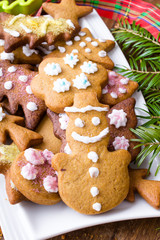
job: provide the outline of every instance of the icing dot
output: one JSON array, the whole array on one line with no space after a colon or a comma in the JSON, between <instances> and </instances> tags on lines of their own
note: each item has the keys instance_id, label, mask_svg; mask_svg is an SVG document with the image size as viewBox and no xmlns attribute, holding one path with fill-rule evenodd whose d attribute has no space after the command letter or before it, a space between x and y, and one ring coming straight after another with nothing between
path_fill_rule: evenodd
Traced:
<instances>
[{"instance_id":1,"label":"icing dot","mask_svg":"<svg viewBox=\"0 0 160 240\"><path fill-rule=\"evenodd\" d=\"M33 94L31 88L31 86L29 85L27 86L26 87L26 92L29 94Z\"/></svg>"},{"instance_id":2,"label":"icing dot","mask_svg":"<svg viewBox=\"0 0 160 240\"><path fill-rule=\"evenodd\" d=\"M115 92L111 92L110 94L112 98L113 98L117 99L118 97L116 93Z\"/></svg>"},{"instance_id":3,"label":"icing dot","mask_svg":"<svg viewBox=\"0 0 160 240\"><path fill-rule=\"evenodd\" d=\"M101 204L96 202L96 204L95 202L92 206L94 210L99 211L101 210Z\"/></svg>"},{"instance_id":4,"label":"icing dot","mask_svg":"<svg viewBox=\"0 0 160 240\"><path fill-rule=\"evenodd\" d=\"M127 120L126 116L128 115L122 110L124 109L116 110L118 109L113 109L112 113L108 115L108 118L110 118L110 123L111 125L115 125L116 128L118 128L122 126L126 126Z\"/></svg>"},{"instance_id":5,"label":"icing dot","mask_svg":"<svg viewBox=\"0 0 160 240\"><path fill-rule=\"evenodd\" d=\"M22 167L21 171L21 175L26 179L28 180L32 180L36 179L36 176L38 172L35 168L33 164L32 166L30 163L27 163L26 165Z\"/></svg>"},{"instance_id":6,"label":"icing dot","mask_svg":"<svg viewBox=\"0 0 160 240\"><path fill-rule=\"evenodd\" d=\"M92 62L93 61L88 61L87 63L86 61L82 63L84 64L80 66L80 67L83 73L84 72L88 74L94 73L98 71L98 69L97 64Z\"/></svg>"},{"instance_id":7,"label":"icing dot","mask_svg":"<svg viewBox=\"0 0 160 240\"><path fill-rule=\"evenodd\" d=\"M47 45L47 42L42 42L43 45Z\"/></svg>"},{"instance_id":8,"label":"icing dot","mask_svg":"<svg viewBox=\"0 0 160 240\"><path fill-rule=\"evenodd\" d=\"M113 143L114 149L117 150L122 149L127 150L129 146L129 140L124 137L125 136L119 137L120 136L116 137L115 138L115 139Z\"/></svg>"},{"instance_id":9,"label":"icing dot","mask_svg":"<svg viewBox=\"0 0 160 240\"><path fill-rule=\"evenodd\" d=\"M35 111L39 109L38 108L36 104L37 103L32 102L28 102L27 105L27 109L31 111Z\"/></svg>"},{"instance_id":10,"label":"icing dot","mask_svg":"<svg viewBox=\"0 0 160 240\"><path fill-rule=\"evenodd\" d=\"M52 84L54 85L53 90L59 93L62 92L69 91L71 84L71 83L64 78L62 79L58 78L60 79L58 79Z\"/></svg>"},{"instance_id":11,"label":"icing dot","mask_svg":"<svg viewBox=\"0 0 160 240\"><path fill-rule=\"evenodd\" d=\"M0 46L4 46L4 42L6 42L2 39L0 39Z\"/></svg>"},{"instance_id":12,"label":"icing dot","mask_svg":"<svg viewBox=\"0 0 160 240\"><path fill-rule=\"evenodd\" d=\"M69 118L66 113L60 113L59 116L60 127L62 130L66 130L68 125L69 119Z\"/></svg>"},{"instance_id":13,"label":"icing dot","mask_svg":"<svg viewBox=\"0 0 160 240\"><path fill-rule=\"evenodd\" d=\"M93 161L92 162L96 163L97 162L99 158L97 153L93 151L90 151L87 156L88 156L89 159Z\"/></svg>"},{"instance_id":14,"label":"icing dot","mask_svg":"<svg viewBox=\"0 0 160 240\"><path fill-rule=\"evenodd\" d=\"M128 84L129 80L129 78L122 78L121 80L120 78L120 83L124 85Z\"/></svg>"},{"instance_id":15,"label":"icing dot","mask_svg":"<svg viewBox=\"0 0 160 240\"><path fill-rule=\"evenodd\" d=\"M0 77L4 76L3 75L3 72L1 67L0 69Z\"/></svg>"},{"instance_id":16,"label":"icing dot","mask_svg":"<svg viewBox=\"0 0 160 240\"><path fill-rule=\"evenodd\" d=\"M79 35L83 37L84 35L85 37L86 33L82 31L81 32L80 30Z\"/></svg>"},{"instance_id":17,"label":"icing dot","mask_svg":"<svg viewBox=\"0 0 160 240\"><path fill-rule=\"evenodd\" d=\"M124 88L120 88L118 89L120 93L126 93L127 90Z\"/></svg>"},{"instance_id":18,"label":"icing dot","mask_svg":"<svg viewBox=\"0 0 160 240\"><path fill-rule=\"evenodd\" d=\"M102 90L102 94L104 94L108 93L108 86L106 85Z\"/></svg>"},{"instance_id":19,"label":"icing dot","mask_svg":"<svg viewBox=\"0 0 160 240\"><path fill-rule=\"evenodd\" d=\"M84 42L82 42L78 45L83 48L86 46L86 43Z\"/></svg>"},{"instance_id":20,"label":"icing dot","mask_svg":"<svg viewBox=\"0 0 160 240\"><path fill-rule=\"evenodd\" d=\"M12 87L12 81L6 81L4 84L4 88L8 90L10 90Z\"/></svg>"},{"instance_id":21,"label":"icing dot","mask_svg":"<svg viewBox=\"0 0 160 240\"><path fill-rule=\"evenodd\" d=\"M115 80L113 79L109 79L108 84L110 86L114 86L115 84Z\"/></svg>"},{"instance_id":22,"label":"icing dot","mask_svg":"<svg viewBox=\"0 0 160 240\"><path fill-rule=\"evenodd\" d=\"M75 27L73 23L70 19L67 19L66 22L68 25L74 29L75 29Z\"/></svg>"},{"instance_id":23,"label":"icing dot","mask_svg":"<svg viewBox=\"0 0 160 240\"><path fill-rule=\"evenodd\" d=\"M51 62L53 63L49 63L45 66L44 70L47 75L52 76L57 75L62 72L60 65L57 63Z\"/></svg>"},{"instance_id":24,"label":"icing dot","mask_svg":"<svg viewBox=\"0 0 160 240\"><path fill-rule=\"evenodd\" d=\"M28 80L28 76L24 75L20 75L18 79L23 82L27 82Z\"/></svg>"},{"instance_id":25,"label":"icing dot","mask_svg":"<svg viewBox=\"0 0 160 240\"><path fill-rule=\"evenodd\" d=\"M97 45L99 44L95 41L91 42L91 44L95 47L99 46Z\"/></svg>"},{"instance_id":26,"label":"icing dot","mask_svg":"<svg viewBox=\"0 0 160 240\"><path fill-rule=\"evenodd\" d=\"M66 45L70 46L74 44L73 43L70 39L70 41L66 41Z\"/></svg>"},{"instance_id":27,"label":"icing dot","mask_svg":"<svg viewBox=\"0 0 160 240\"><path fill-rule=\"evenodd\" d=\"M89 86L91 85L89 81L88 80L87 76L83 73L79 74L81 75L76 75L76 77L77 78L73 79L73 83L75 83L72 85L78 89L85 89Z\"/></svg>"},{"instance_id":28,"label":"icing dot","mask_svg":"<svg viewBox=\"0 0 160 240\"><path fill-rule=\"evenodd\" d=\"M91 49L90 48L86 48L85 51L87 53L91 53Z\"/></svg>"},{"instance_id":29,"label":"icing dot","mask_svg":"<svg viewBox=\"0 0 160 240\"><path fill-rule=\"evenodd\" d=\"M97 187L92 187L90 190L90 192L94 198L96 196L99 194L99 191Z\"/></svg>"},{"instance_id":30,"label":"icing dot","mask_svg":"<svg viewBox=\"0 0 160 240\"><path fill-rule=\"evenodd\" d=\"M80 52L76 49L73 49L72 52L73 53L77 53Z\"/></svg>"},{"instance_id":31,"label":"icing dot","mask_svg":"<svg viewBox=\"0 0 160 240\"><path fill-rule=\"evenodd\" d=\"M111 78L117 78L118 76L118 74L117 73L113 71L109 71L108 73L108 77Z\"/></svg>"},{"instance_id":32,"label":"icing dot","mask_svg":"<svg viewBox=\"0 0 160 240\"><path fill-rule=\"evenodd\" d=\"M27 161L34 165L39 165L44 164L44 160L45 160L41 152L41 151L36 150L32 148L29 148L24 151L24 155Z\"/></svg>"},{"instance_id":33,"label":"icing dot","mask_svg":"<svg viewBox=\"0 0 160 240\"><path fill-rule=\"evenodd\" d=\"M87 42L91 42L92 40L90 37L86 37L85 39Z\"/></svg>"},{"instance_id":34,"label":"icing dot","mask_svg":"<svg viewBox=\"0 0 160 240\"><path fill-rule=\"evenodd\" d=\"M84 127L84 123L80 118L76 118L75 121L75 125L76 127L80 127L80 128Z\"/></svg>"},{"instance_id":35,"label":"icing dot","mask_svg":"<svg viewBox=\"0 0 160 240\"><path fill-rule=\"evenodd\" d=\"M67 143L64 149L64 152L67 154L71 154L72 152L68 144L69 143Z\"/></svg>"},{"instance_id":36,"label":"icing dot","mask_svg":"<svg viewBox=\"0 0 160 240\"><path fill-rule=\"evenodd\" d=\"M52 192L50 193L57 192L58 192L58 181L56 175L55 177L48 175L47 177L43 179L43 183L44 189L48 192Z\"/></svg>"},{"instance_id":37,"label":"icing dot","mask_svg":"<svg viewBox=\"0 0 160 240\"><path fill-rule=\"evenodd\" d=\"M49 51L51 51L55 49L55 46L53 45L49 45L51 46L48 46Z\"/></svg>"},{"instance_id":38,"label":"icing dot","mask_svg":"<svg viewBox=\"0 0 160 240\"><path fill-rule=\"evenodd\" d=\"M2 121L6 115L3 111L2 107L0 107L0 121Z\"/></svg>"},{"instance_id":39,"label":"icing dot","mask_svg":"<svg viewBox=\"0 0 160 240\"><path fill-rule=\"evenodd\" d=\"M79 62L78 55L74 55L73 53L70 54L65 54L67 55L63 58L65 63L66 64L67 64L72 68L74 68L75 65L77 65L78 60Z\"/></svg>"},{"instance_id":40,"label":"icing dot","mask_svg":"<svg viewBox=\"0 0 160 240\"><path fill-rule=\"evenodd\" d=\"M1 60L10 60L12 63L14 60L14 53L6 53L4 50L0 55L1 56Z\"/></svg>"},{"instance_id":41,"label":"icing dot","mask_svg":"<svg viewBox=\"0 0 160 240\"><path fill-rule=\"evenodd\" d=\"M58 46L58 50L62 53L63 53L67 50L63 47Z\"/></svg>"},{"instance_id":42,"label":"icing dot","mask_svg":"<svg viewBox=\"0 0 160 240\"><path fill-rule=\"evenodd\" d=\"M79 36L75 36L74 39L76 41L80 41L80 37Z\"/></svg>"},{"instance_id":43,"label":"icing dot","mask_svg":"<svg viewBox=\"0 0 160 240\"><path fill-rule=\"evenodd\" d=\"M38 51L34 49L30 49L29 46L29 44L26 44L26 45L22 47L23 53L24 55L28 57L32 55L33 53L38 54Z\"/></svg>"},{"instance_id":44,"label":"icing dot","mask_svg":"<svg viewBox=\"0 0 160 240\"><path fill-rule=\"evenodd\" d=\"M106 57L107 55L107 54L104 50L100 50L102 51L99 51L98 55L101 57Z\"/></svg>"},{"instance_id":45,"label":"icing dot","mask_svg":"<svg viewBox=\"0 0 160 240\"><path fill-rule=\"evenodd\" d=\"M106 42L106 39L99 38L99 40L98 38L99 42Z\"/></svg>"},{"instance_id":46,"label":"icing dot","mask_svg":"<svg viewBox=\"0 0 160 240\"><path fill-rule=\"evenodd\" d=\"M100 123L100 118L98 117L93 117L92 120L93 125L98 126Z\"/></svg>"},{"instance_id":47,"label":"icing dot","mask_svg":"<svg viewBox=\"0 0 160 240\"><path fill-rule=\"evenodd\" d=\"M52 152L47 149L45 149L42 153L44 157L47 161L49 165L50 164L51 166L51 162L52 158L54 155Z\"/></svg>"},{"instance_id":48,"label":"icing dot","mask_svg":"<svg viewBox=\"0 0 160 240\"><path fill-rule=\"evenodd\" d=\"M99 174L99 172L98 168L94 167L90 167L89 169L89 173L91 177L91 178L95 178L93 177L97 178Z\"/></svg>"},{"instance_id":49,"label":"icing dot","mask_svg":"<svg viewBox=\"0 0 160 240\"><path fill-rule=\"evenodd\" d=\"M14 66L12 66L8 68L8 72L12 73L16 71L18 69Z\"/></svg>"}]
</instances>

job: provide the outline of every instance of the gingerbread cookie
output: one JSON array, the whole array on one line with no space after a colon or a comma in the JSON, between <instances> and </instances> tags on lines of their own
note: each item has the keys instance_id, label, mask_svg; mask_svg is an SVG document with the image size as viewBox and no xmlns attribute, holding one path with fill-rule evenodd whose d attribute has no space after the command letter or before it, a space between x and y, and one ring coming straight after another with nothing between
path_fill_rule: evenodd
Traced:
<instances>
[{"instance_id":1,"label":"gingerbread cookie","mask_svg":"<svg viewBox=\"0 0 160 240\"><path fill-rule=\"evenodd\" d=\"M41 43L45 41L50 45L54 43L56 39L60 38L65 40L69 40L73 36L74 36L79 29L77 29L69 18L66 19L62 18L54 19L48 15L38 17L34 17L27 15L20 14L15 16L2 12L0 15L0 38L4 39L5 43L4 47L6 52L11 52L17 48L28 43L30 48L34 48Z\"/></svg>"},{"instance_id":2,"label":"gingerbread cookie","mask_svg":"<svg viewBox=\"0 0 160 240\"><path fill-rule=\"evenodd\" d=\"M58 48L46 57L48 58L53 57L64 57L67 53L69 54L72 52L78 53L78 52L84 56L89 60L93 61L102 65L106 68L109 69L113 69L114 65L113 61L112 61L108 55L108 52L112 50L115 46L115 42L111 40L103 39L97 39L93 38L91 33L88 28L83 28L72 40L64 42L63 41L59 41L55 43L55 47Z\"/></svg>"},{"instance_id":3,"label":"gingerbread cookie","mask_svg":"<svg viewBox=\"0 0 160 240\"><path fill-rule=\"evenodd\" d=\"M58 153L60 149L61 143L61 141L54 135L53 130L53 126L51 121L47 115L46 114L38 126L36 130L36 132L43 136L43 142L35 147L38 149L44 150L47 149L52 152L54 153Z\"/></svg>"},{"instance_id":4,"label":"gingerbread cookie","mask_svg":"<svg viewBox=\"0 0 160 240\"><path fill-rule=\"evenodd\" d=\"M39 51L34 49L30 49L28 44L25 45L25 46L17 48L17 49L10 53L6 53L4 49L4 40L0 39L0 59L3 60L8 60L12 62L13 63L17 63L22 64L22 63L26 64L30 64L34 65L38 64L42 61L42 57L39 53Z\"/></svg>"},{"instance_id":5,"label":"gingerbread cookie","mask_svg":"<svg viewBox=\"0 0 160 240\"><path fill-rule=\"evenodd\" d=\"M53 157L53 153L47 150L47 149L43 151L30 148L20 154L12 164L10 170L12 180L15 185L22 194L29 200L38 204L49 205L55 204L61 200L58 193L58 179L56 171L51 167L51 158Z\"/></svg>"},{"instance_id":6,"label":"gingerbread cookie","mask_svg":"<svg viewBox=\"0 0 160 240\"><path fill-rule=\"evenodd\" d=\"M21 106L23 110L25 117L25 121L26 127L30 129L34 129L37 125L45 112L46 108L44 102L33 95L30 85L31 82L33 77L38 73L30 70L31 66L29 65L15 65L11 64L7 61L0 61L0 100L3 107L11 114L16 114L18 110L18 107ZM3 97L7 97L7 100Z\"/></svg>"},{"instance_id":7,"label":"gingerbread cookie","mask_svg":"<svg viewBox=\"0 0 160 240\"><path fill-rule=\"evenodd\" d=\"M128 98L136 91L138 87L138 83L130 80L130 79L123 76L113 71L108 71L108 82L106 86L102 89L102 97L101 102L105 104L114 105Z\"/></svg>"},{"instance_id":8,"label":"gingerbread cookie","mask_svg":"<svg viewBox=\"0 0 160 240\"><path fill-rule=\"evenodd\" d=\"M4 112L1 106L0 107L0 142L2 143L6 143L7 137L8 134L13 141L18 147L20 151L23 151L27 148L41 143L43 139L41 135L21 126L24 125L24 118L17 116L8 115L5 113Z\"/></svg>"},{"instance_id":9,"label":"gingerbread cookie","mask_svg":"<svg viewBox=\"0 0 160 240\"><path fill-rule=\"evenodd\" d=\"M84 91L96 92L99 99L101 96L101 87L103 87L107 81L107 70L102 66L98 64L91 61L87 61L85 57L79 54L70 53L72 54L68 54L63 58L48 58L43 61L39 66L39 74L33 78L31 84L31 88L34 94L41 99L45 101L46 106L50 109L55 112L63 112L64 108L73 104L74 94L78 92L86 92Z\"/></svg>"},{"instance_id":10,"label":"gingerbread cookie","mask_svg":"<svg viewBox=\"0 0 160 240\"><path fill-rule=\"evenodd\" d=\"M106 113L108 110L108 106L99 103L96 96L96 93L88 92L75 94L74 105L71 107L66 107L65 110L69 117L69 121L66 132L66 138L72 152L72 154L59 153L54 156L52 160L52 165L58 172L58 182L59 192L62 199L68 206L81 213L86 214L96 214L105 212L115 207L119 204L126 198L129 188L129 182L128 165L131 159L130 154L125 150L118 150L114 152L108 152L107 147L109 140L109 130L106 118Z\"/></svg>"},{"instance_id":11,"label":"gingerbread cookie","mask_svg":"<svg viewBox=\"0 0 160 240\"><path fill-rule=\"evenodd\" d=\"M138 138L130 131L130 128L135 128L137 124L137 118L134 110L135 104L135 99L133 98L129 98L125 100L115 105L115 106L111 108L107 114L107 120L109 124L110 134L110 138L108 146L109 151L114 151L120 149L124 149L129 151L133 160L135 160L141 149L140 147L138 148L134 148L138 143L139 142L134 142L129 140Z\"/></svg>"},{"instance_id":12,"label":"gingerbread cookie","mask_svg":"<svg viewBox=\"0 0 160 240\"><path fill-rule=\"evenodd\" d=\"M46 12L50 15L55 19L63 18L64 19L70 19L70 20L78 29L80 28L79 26L78 19L92 12L93 8L89 6L80 6L76 5L76 4L75 0L60 0L62 1L58 4L54 3L47 3L47 2L42 4L42 6L45 12Z\"/></svg>"},{"instance_id":13,"label":"gingerbread cookie","mask_svg":"<svg viewBox=\"0 0 160 240\"><path fill-rule=\"evenodd\" d=\"M25 200L25 198L17 189L13 183L10 178L10 175L9 170L12 163L18 155L20 152L16 145L13 143L10 145L0 145L0 174L4 174L5 176L6 186L6 190L9 202L12 204L15 204L20 202L24 200Z\"/></svg>"},{"instance_id":14,"label":"gingerbread cookie","mask_svg":"<svg viewBox=\"0 0 160 240\"><path fill-rule=\"evenodd\" d=\"M150 180L142 179L147 176L148 169L131 169L130 167L129 171L130 179L130 185L129 192L127 198L128 201L132 202L136 201L135 200L134 192L136 191L151 205L156 208L159 208L160 206L160 181Z\"/></svg>"}]
</instances>

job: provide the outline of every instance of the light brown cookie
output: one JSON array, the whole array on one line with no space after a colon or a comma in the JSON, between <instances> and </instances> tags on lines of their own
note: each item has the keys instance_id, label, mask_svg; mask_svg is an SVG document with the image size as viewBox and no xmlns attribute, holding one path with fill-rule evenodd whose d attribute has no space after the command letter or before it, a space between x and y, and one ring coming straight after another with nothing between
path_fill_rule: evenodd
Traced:
<instances>
[{"instance_id":1,"label":"light brown cookie","mask_svg":"<svg viewBox=\"0 0 160 240\"><path fill-rule=\"evenodd\" d=\"M0 104L0 142L2 143L6 143L7 138L8 134L10 137L17 146L18 147L20 151L24 151L27 148L41 143L43 139L43 138L41 135L26 128L22 127L24 124L24 118L18 116L14 116L5 114Z\"/></svg>"},{"instance_id":2,"label":"light brown cookie","mask_svg":"<svg viewBox=\"0 0 160 240\"><path fill-rule=\"evenodd\" d=\"M130 154L125 150L118 150L114 152L108 152L107 147L109 139L109 130L106 118L106 113L108 110L108 106L99 103L96 96L96 93L88 92L76 94L74 100L74 105L71 107L66 107L65 110L69 117L69 121L66 132L66 139L71 149L72 153L68 155L64 153L59 153L54 156L52 160L52 165L58 172L58 180L59 192L62 199L68 206L81 213L86 214L96 214L105 212L115 207L119 204L126 198L129 188L129 182L128 165L131 159Z\"/></svg>"},{"instance_id":3,"label":"light brown cookie","mask_svg":"<svg viewBox=\"0 0 160 240\"><path fill-rule=\"evenodd\" d=\"M151 205L155 208L159 208L160 206L160 181L151 180L143 179L143 178L147 176L147 169L131 169L130 167L129 171L130 179L130 185L129 192L126 199L131 202L134 202L135 200L135 192L137 191L141 196L143 198Z\"/></svg>"},{"instance_id":4,"label":"light brown cookie","mask_svg":"<svg viewBox=\"0 0 160 240\"><path fill-rule=\"evenodd\" d=\"M132 96L132 94L136 91L138 87L138 83L130 80L130 79L123 76L113 71L108 71L108 82L106 86L102 89L102 95L101 102L105 104L114 105Z\"/></svg>"},{"instance_id":5,"label":"light brown cookie","mask_svg":"<svg viewBox=\"0 0 160 240\"><path fill-rule=\"evenodd\" d=\"M20 154L12 164L10 170L11 178L13 182L19 191L29 200L38 204L51 205L55 204L61 200L58 193L58 179L57 174L51 166L51 160L53 153L47 150L47 149L43 151L30 148Z\"/></svg>"},{"instance_id":6,"label":"light brown cookie","mask_svg":"<svg viewBox=\"0 0 160 240\"><path fill-rule=\"evenodd\" d=\"M94 39L91 33L88 28L83 28L72 40L64 42L65 41L59 41L55 43L56 50L55 50L50 54L46 56L46 58L55 57L63 57L68 53L75 52L79 53L78 52L84 56L89 60L93 61L102 65L106 68L109 69L113 69L114 65L113 61L112 61L108 55L108 52L112 50L115 46L115 42L111 40L103 39Z\"/></svg>"},{"instance_id":7,"label":"light brown cookie","mask_svg":"<svg viewBox=\"0 0 160 240\"><path fill-rule=\"evenodd\" d=\"M43 150L47 149L52 152L54 153L58 153L60 151L61 141L54 135L53 130L53 126L51 121L47 115L46 114L38 126L36 130L36 132L40 134L43 138L43 142L35 147L38 149Z\"/></svg>"},{"instance_id":8,"label":"light brown cookie","mask_svg":"<svg viewBox=\"0 0 160 240\"><path fill-rule=\"evenodd\" d=\"M31 88L34 94L39 98L45 101L46 106L53 111L58 113L63 112L65 107L73 105L74 94L80 92L85 93L87 91L96 92L99 99L101 96L101 88L106 84L107 80L107 71L104 67L99 64L87 60L83 55L77 54L72 53L67 55L63 58L48 58L42 61L42 62L39 66L39 74L33 78L31 84Z\"/></svg>"}]
</instances>

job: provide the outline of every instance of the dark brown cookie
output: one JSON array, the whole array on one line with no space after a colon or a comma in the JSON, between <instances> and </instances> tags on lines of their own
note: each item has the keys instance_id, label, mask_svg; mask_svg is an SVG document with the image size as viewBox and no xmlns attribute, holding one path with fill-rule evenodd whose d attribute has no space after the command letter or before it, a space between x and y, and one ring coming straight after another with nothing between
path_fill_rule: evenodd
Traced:
<instances>
[{"instance_id":1,"label":"dark brown cookie","mask_svg":"<svg viewBox=\"0 0 160 240\"><path fill-rule=\"evenodd\" d=\"M19 106L21 106L23 110L25 117L25 121L26 127L30 129L34 129L37 125L45 112L46 108L44 102L33 95L30 86L32 79L37 73L38 72L31 71L31 66L29 65L14 65L10 63L7 61L0 61L0 100L3 107L11 114L16 114L18 110ZM7 99L5 98L3 97L7 97Z\"/></svg>"}]
</instances>

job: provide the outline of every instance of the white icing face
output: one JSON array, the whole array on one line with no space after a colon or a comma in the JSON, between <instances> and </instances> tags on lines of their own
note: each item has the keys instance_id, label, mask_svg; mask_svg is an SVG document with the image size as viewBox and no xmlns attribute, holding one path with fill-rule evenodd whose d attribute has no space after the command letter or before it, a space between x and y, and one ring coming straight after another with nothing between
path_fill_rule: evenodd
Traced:
<instances>
[{"instance_id":1,"label":"white icing face","mask_svg":"<svg viewBox=\"0 0 160 240\"><path fill-rule=\"evenodd\" d=\"M95 167L90 167L89 169L89 173L92 179L93 178L97 178L99 174L99 169Z\"/></svg>"},{"instance_id":2,"label":"white icing face","mask_svg":"<svg viewBox=\"0 0 160 240\"><path fill-rule=\"evenodd\" d=\"M92 162L96 163L97 162L99 158L97 153L93 151L90 151L87 156L88 156L89 159L93 161Z\"/></svg>"},{"instance_id":3,"label":"white icing face","mask_svg":"<svg viewBox=\"0 0 160 240\"><path fill-rule=\"evenodd\" d=\"M8 72L12 73L16 72L17 68L14 66L12 66L8 68Z\"/></svg>"},{"instance_id":4,"label":"white icing face","mask_svg":"<svg viewBox=\"0 0 160 240\"><path fill-rule=\"evenodd\" d=\"M69 119L69 118L66 113L60 113L59 116L60 127L62 130L66 130L68 125Z\"/></svg>"},{"instance_id":5,"label":"white icing face","mask_svg":"<svg viewBox=\"0 0 160 240\"><path fill-rule=\"evenodd\" d=\"M68 154L72 154L72 152L68 144L69 143L67 143L64 149L64 153Z\"/></svg>"},{"instance_id":6,"label":"white icing face","mask_svg":"<svg viewBox=\"0 0 160 240\"><path fill-rule=\"evenodd\" d=\"M27 105L27 109L31 111L35 111L39 109L38 108L36 104L37 103L32 102L28 102Z\"/></svg>"},{"instance_id":7,"label":"white icing face","mask_svg":"<svg viewBox=\"0 0 160 240\"><path fill-rule=\"evenodd\" d=\"M73 53L70 54L65 54L67 55L63 58L65 63L66 64L67 64L72 68L74 68L75 65L77 65L78 60L79 62L78 55L74 55Z\"/></svg>"},{"instance_id":8,"label":"white icing face","mask_svg":"<svg viewBox=\"0 0 160 240\"><path fill-rule=\"evenodd\" d=\"M86 48L85 51L87 53L91 53L91 49L90 48Z\"/></svg>"},{"instance_id":9,"label":"white icing face","mask_svg":"<svg viewBox=\"0 0 160 240\"><path fill-rule=\"evenodd\" d=\"M126 126L127 120L127 116L126 118L127 114L122 110L124 109L119 110L115 109L113 109L112 113L107 116L110 118L110 123L111 125L115 125L116 128L118 128L122 126Z\"/></svg>"},{"instance_id":10,"label":"white icing face","mask_svg":"<svg viewBox=\"0 0 160 240\"><path fill-rule=\"evenodd\" d=\"M99 45L98 42L94 41L90 43L95 47L97 47Z\"/></svg>"},{"instance_id":11,"label":"white icing face","mask_svg":"<svg viewBox=\"0 0 160 240\"><path fill-rule=\"evenodd\" d=\"M66 45L70 46L74 44L73 43L70 39L70 41L66 41Z\"/></svg>"},{"instance_id":12,"label":"white icing face","mask_svg":"<svg viewBox=\"0 0 160 240\"><path fill-rule=\"evenodd\" d=\"M22 47L23 54L28 57L32 55L33 53L38 54L38 51L34 49L30 49L29 46L29 44L26 44L26 45Z\"/></svg>"},{"instance_id":13,"label":"white icing face","mask_svg":"<svg viewBox=\"0 0 160 240\"><path fill-rule=\"evenodd\" d=\"M85 39L87 42L91 42L92 40L90 37L86 37Z\"/></svg>"},{"instance_id":14,"label":"white icing face","mask_svg":"<svg viewBox=\"0 0 160 240\"><path fill-rule=\"evenodd\" d=\"M74 84L72 85L78 89L85 89L89 86L91 86L91 84L88 80L87 76L83 73L79 74L81 75L76 75L76 78L72 80Z\"/></svg>"},{"instance_id":15,"label":"white icing face","mask_svg":"<svg viewBox=\"0 0 160 240\"><path fill-rule=\"evenodd\" d=\"M79 35L83 37L84 35L85 37L86 33L82 31L81 32L80 30Z\"/></svg>"},{"instance_id":16,"label":"white icing face","mask_svg":"<svg viewBox=\"0 0 160 240\"><path fill-rule=\"evenodd\" d=\"M95 211L100 211L101 209L101 204L96 202L96 204L95 202L92 206Z\"/></svg>"},{"instance_id":17,"label":"white icing face","mask_svg":"<svg viewBox=\"0 0 160 240\"><path fill-rule=\"evenodd\" d=\"M12 89L12 81L7 81L4 83L4 87L7 91L8 90Z\"/></svg>"},{"instance_id":18,"label":"white icing face","mask_svg":"<svg viewBox=\"0 0 160 240\"><path fill-rule=\"evenodd\" d=\"M83 128L85 124L84 125L84 120L83 122L80 118L76 118L75 121L75 126L78 127Z\"/></svg>"},{"instance_id":19,"label":"white icing face","mask_svg":"<svg viewBox=\"0 0 160 240\"><path fill-rule=\"evenodd\" d=\"M97 187L92 187L90 190L91 195L94 197L98 195L99 193L99 191Z\"/></svg>"},{"instance_id":20,"label":"white icing face","mask_svg":"<svg viewBox=\"0 0 160 240\"><path fill-rule=\"evenodd\" d=\"M60 53L64 53L66 50L64 47L58 46L58 51L59 49Z\"/></svg>"},{"instance_id":21,"label":"white icing face","mask_svg":"<svg viewBox=\"0 0 160 240\"><path fill-rule=\"evenodd\" d=\"M81 38L79 36L75 36L74 39L76 41L80 41Z\"/></svg>"},{"instance_id":22,"label":"white icing face","mask_svg":"<svg viewBox=\"0 0 160 240\"><path fill-rule=\"evenodd\" d=\"M86 43L82 41L79 45L80 47L84 48L86 45Z\"/></svg>"},{"instance_id":23,"label":"white icing face","mask_svg":"<svg viewBox=\"0 0 160 240\"><path fill-rule=\"evenodd\" d=\"M87 61L89 62L85 61L83 64L83 65L80 66L80 67L82 71L83 72L89 74L97 72L98 70L97 64L92 62L93 61Z\"/></svg>"},{"instance_id":24,"label":"white icing face","mask_svg":"<svg viewBox=\"0 0 160 240\"><path fill-rule=\"evenodd\" d=\"M10 60L12 63L14 60L14 53L6 53L4 50L0 55L1 60Z\"/></svg>"},{"instance_id":25,"label":"white icing face","mask_svg":"<svg viewBox=\"0 0 160 240\"><path fill-rule=\"evenodd\" d=\"M60 78L56 80L53 84L54 85L53 90L59 93L62 92L69 91L71 84L71 83L64 78L60 79Z\"/></svg>"},{"instance_id":26,"label":"white icing face","mask_svg":"<svg viewBox=\"0 0 160 240\"><path fill-rule=\"evenodd\" d=\"M85 144L94 143L102 140L102 138L103 138L109 133L109 129L108 127L106 128L100 132L97 136L92 137L86 136L82 136L80 135L76 132L72 132L71 137L72 135L73 139L79 142L81 142Z\"/></svg>"},{"instance_id":27,"label":"white icing face","mask_svg":"<svg viewBox=\"0 0 160 240\"><path fill-rule=\"evenodd\" d=\"M92 120L93 125L98 126L100 123L101 122L99 117L93 117Z\"/></svg>"},{"instance_id":28,"label":"white icing face","mask_svg":"<svg viewBox=\"0 0 160 240\"><path fill-rule=\"evenodd\" d=\"M5 28L4 27L4 31L14 37L19 37L20 35L20 33L18 31L12 30Z\"/></svg>"},{"instance_id":29,"label":"white icing face","mask_svg":"<svg viewBox=\"0 0 160 240\"><path fill-rule=\"evenodd\" d=\"M3 71L1 67L0 69L0 77L4 76L3 75Z\"/></svg>"},{"instance_id":30,"label":"white icing face","mask_svg":"<svg viewBox=\"0 0 160 240\"><path fill-rule=\"evenodd\" d=\"M51 62L53 63L49 63L45 66L44 70L47 75L52 76L58 75L58 74L62 72L60 65L57 63Z\"/></svg>"},{"instance_id":31,"label":"white icing face","mask_svg":"<svg viewBox=\"0 0 160 240\"><path fill-rule=\"evenodd\" d=\"M67 19L66 22L68 25L74 29L75 29L75 27L73 23L70 19Z\"/></svg>"},{"instance_id":32,"label":"white icing face","mask_svg":"<svg viewBox=\"0 0 160 240\"><path fill-rule=\"evenodd\" d=\"M129 140L127 139L123 136L121 137L117 136L116 138L115 136L115 139L113 143L114 149L117 150L122 149L127 150L129 146Z\"/></svg>"},{"instance_id":33,"label":"white icing face","mask_svg":"<svg viewBox=\"0 0 160 240\"><path fill-rule=\"evenodd\" d=\"M31 91L31 86L29 85L27 86L26 87L26 92L29 94L33 94L32 89Z\"/></svg>"},{"instance_id":34,"label":"white icing face","mask_svg":"<svg viewBox=\"0 0 160 240\"><path fill-rule=\"evenodd\" d=\"M2 39L0 39L0 46L4 46L4 42L6 42Z\"/></svg>"},{"instance_id":35,"label":"white icing face","mask_svg":"<svg viewBox=\"0 0 160 240\"><path fill-rule=\"evenodd\" d=\"M20 75L18 79L23 82L27 82L28 80L28 76L26 75Z\"/></svg>"},{"instance_id":36,"label":"white icing face","mask_svg":"<svg viewBox=\"0 0 160 240\"><path fill-rule=\"evenodd\" d=\"M98 55L101 57L106 57L107 55L107 54L104 50L100 50L102 51L99 51Z\"/></svg>"},{"instance_id":37,"label":"white icing face","mask_svg":"<svg viewBox=\"0 0 160 240\"><path fill-rule=\"evenodd\" d=\"M0 121L2 121L5 117L6 115L3 111L2 107L0 107Z\"/></svg>"}]
</instances>

